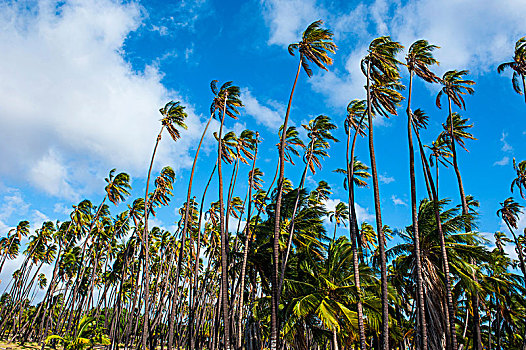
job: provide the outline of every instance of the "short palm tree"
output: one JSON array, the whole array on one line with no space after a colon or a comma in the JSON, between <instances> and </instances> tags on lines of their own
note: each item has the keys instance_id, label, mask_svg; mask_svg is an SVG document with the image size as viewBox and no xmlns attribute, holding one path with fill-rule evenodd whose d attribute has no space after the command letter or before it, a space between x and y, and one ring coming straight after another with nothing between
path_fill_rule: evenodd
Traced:
<instances>
[{"instance_id":1,"label":"short palm tree","mask_svg":"<svg viewBox=\"0 0 526 350\"><path fill-rule=\"evenodd\" d=\"M336 233L338 227L343 224L345 226L346 226L346 222L349 218L349 209L347 205L343 202L339 202L336 206L334 210L329 213L329 217L330 221L335 223L335 227L333 235L333 241L335 241Z\"/></svg>"},{"instance_id":2,"label":"short palm tree","mask_svg":"<svg viewBox=\"0 0 526 350\"><path fill-rule=\"evenodd\" d=\"M525 101L526 103L526 41L526 37L521 37L516 43L514 52L513 61L500 64L497 69L497 72L500 73L507 69L512 69L513 71L512 81L513 87L516 93L520 95L524 94ZM519 80L522 80L522 89L521 86Z\"/></svg>"}]
</instances>

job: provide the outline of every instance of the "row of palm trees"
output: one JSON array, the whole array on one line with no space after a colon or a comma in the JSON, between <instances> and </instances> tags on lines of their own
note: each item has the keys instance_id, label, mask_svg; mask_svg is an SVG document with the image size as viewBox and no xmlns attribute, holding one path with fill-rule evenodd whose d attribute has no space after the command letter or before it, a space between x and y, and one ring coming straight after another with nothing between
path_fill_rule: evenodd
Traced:
<instances>
[{"instance_id":1,"label":"row of palm trees","mask_svg":"<svg viewBox=\"0 0 526 350\"><path fill-rule=\"evenodd\" d=\"M332 143L337 142L337 124L323 114L302 125L308 140L302 140L296 127L289 126L295 88L302 70L311 78L315 67L327 70L337 49L331 32L318 20L307 27L299 42L288 45L291 56L299 53L299 61L277 146L279 157L271 182L265 186L262 172L257 166L260 138L257 131L225 132L227 119L239 119L242 106L239 88L231 82L211 81L212 100L210 114L195 153L186 195L174 233L148 224L158 208L170 205L176 173L167 166L156 176L153 172L156 153L165 129L175 143L181 138L187 116L184 106L173 100L160 109L161 124L148 169L145 196L129 202L126 210L112 216L108 202L116 205L127 201L131 188L128 174L111 171L99 206L86 199L74 206L67 222L46 222L31 235L28 221L22 221L1 240L1 271L6 261L17 257L24 237L29 237L21 267L15 271L0 301L0 337L9 341L49 343L63 342L69 350L103 344L111 348L226 349L426 349L508 349L526 347L526 298L525 234L516 232L522 208L511 196L502 203L498 213L506 224L514 240L507 239L505 233L495 232L496 248L490 250L488 242L476 232L478 201L465 193L456 147L467 150L465 140L476 140L470 131L473 125L453 109L465 109L464 97L475 92L466 70L452 70L439 77L433 73L435 45L420 39L409 47L403 63L397 59L404 47L386 35L373 40L360 64L366 80L365 99L351 100L342 124L347 137L345 165L335 171L343 175L348 198L329 212L326 204L332 192L327 182L321 181L310 192L305 185L307 176L320 170ZM375 117L397 115L403 99L402 67L408 72L407 131L411 208L411 221L405 229L393 230L383 223L373 130ZM442 131L428 146L421 141L430 117L421 109L413 109L414 77L442 86L435 100L439 110L446 98L449 107ZM355 188L367 187L370 178L375 206L375 226L358 222ZM217 143L217 160L212 169L197 165L200 150L212 119L219 119L219 129L213 134ZM439 168L453 168L458 182L459 205L439 196ZM526 73L526 48L524 37L517 42L514 61L502 65L497 69L512 68L515 91L523 93L517 83ZM511 189L518 188L523 200L526 187L526 161L514 162L515 177ZM360 137L367 137L371 165L367 166L355 156ZM209 178L198 202L193 193L194 175ZM423 176L427 197L418 200L416 176ZM296 188L292 181L298 155L304 163ZM218 197L206 199L211 181L217 181ZM505 243L512 243L519 258L518 263L506 253ZM349 226L349 237L336 237L339 225ZM49 281L40 271L45 264L54 266ZM239 183L246 181L246 193L239 193ZM393 235L399 236L398 243L386 244ZM415 163L415 136L420 161ZM328 233L326 219L335 224ZM44 296L36 302L38 288Z\"/></svg>"}]
</instances>

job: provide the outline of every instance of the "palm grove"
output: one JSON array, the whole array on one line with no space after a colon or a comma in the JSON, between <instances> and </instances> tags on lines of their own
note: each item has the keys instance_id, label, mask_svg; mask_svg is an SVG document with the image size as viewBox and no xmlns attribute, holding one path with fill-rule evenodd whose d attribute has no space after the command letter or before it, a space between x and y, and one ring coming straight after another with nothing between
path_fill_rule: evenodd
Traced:
<instances>
[{"instance_id":1,"label":"palm grove","mask_svg":"<svg viewBox=\"0 0 526 350\"><path fill-rule=\"evenodd\" d=\"M503 199L498 213L509 230L495 233L495 249L477 231L477 198L465 193L457 154L467 149L466 140L475 140L470 122L460 114L466 107L465 97L475 90L466 70L452 70L439 77L433 73L436 46L421 39L410 45L402 62L403 45L386 36L374 39L360 63L366 82L364 100L354 99L349 103L344 120L332 120L323 114L301 126L307 136L303 141L290 113L298 77L305 72L310 79L315 69L327 70L337 49L331 32L318 20L307 27L299 42L289 45L289 52L298 63L282 127L276 131L276 146L279 157L274 173L267 176L257 167L260 137L257 131L223 132L231 119L237 119L243 106L239 88L232 82L211 82L212 99L208 121L194 155L185 202L179 209L180 217L174 233L148 224L158 208L170 205L175 175L170 166L152 174L157 148L166 130L174 142L184 136L186 113L180 102L170 102L160 109L162 119L148 171L144 198L129 199L129 175L111 170L101 202L84 200L74 206L67 222L46 222L32 233L28 221L22 221L0 241L2 268L21 253L23 262L10 278L0 306L0 337L6 341L80 349L103 345L110 348L227 349L526 349L526 296L525 234L517 231L522 205L511 197ZM405 229L394 232L383 222L373 135L375 117L395 116L404 107L407 118L408 169L412 220ZM320 171L332 143L346 142L346 154L338 170L348 197L329 212L325 206L332 190L325 180L308 190L305 185L307 176ZM440 85L433 114L442 118L443 131L438 135L425 135L429 117L412 99L414 79ZM513 88L518 94L525 94L526 37L516 43L513 61L498 66L498 73L511 68ZM208 174L197 167L198 156L212 119L219 120L219 129L212 132L217 143L217 161ZM370 187L375 206L375 224L358 222L354 191ZM439 169L454 172L458 183L458 197L450 200L439 197ZM526 194L526 161L514 162L511 191L518 190L522 201ZM359 139L367 139L370 159L360 161L355 154ZM192 187L194 175L209 179L202 193L196 193ZM417 198L416 178L423 178L425 198ZM111 214L111 206L127 202L126 211ZM506 244L516 250L518 262L504 252ZM335 132L338 124L345 130L345 138L338 141ZM338 226L348 227L348 236L335 236ZM41 271L44 265L52 265L52 274L46 277ZM248 190L242 194L235 186L244 181ZM216 181L218 193L208 193L211 183ZM407 69L408 81L402 82L402 71ZM396 233L397 243L386 244ZM43 298L35 300L38 289ZM433 140L424 145L423 137ZM323 223L329 217L330 227Z\"/></svg>"}]
</instances>

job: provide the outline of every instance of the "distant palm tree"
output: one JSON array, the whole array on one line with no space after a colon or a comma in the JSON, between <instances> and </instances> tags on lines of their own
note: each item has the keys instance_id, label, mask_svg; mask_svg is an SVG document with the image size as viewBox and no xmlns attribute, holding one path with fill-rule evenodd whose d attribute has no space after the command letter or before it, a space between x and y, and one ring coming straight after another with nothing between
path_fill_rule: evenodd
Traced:
<instances>
[{"instance_id":1,"label":"distant palm tree","mask_svg":"<svg viewBox=\"0 0 526 350\"><path fill-rule=\"evenodd\" d=\"M418 40L410 46L406 59L406 63L409 73L409 85L408 102L406 112L408 117L407 130L410 166L409 171L410 175L411 195L412 221L413 222L416 270L417 299L418 303L420 322L420 334L423 350L427 350L427 329L425 315L425 309L422 276L421 254L419 246L420 240L418 226L418 214L416 194L416 187L412 127L412 119L413 117L411 108L413 75L416 75L429 83L434 83L440 80L428 67L439 63L433 56L433 51L438 48L436 45L429 44L426 40Z\"/></svg>"},{"instance_id":2,"label":"distant palm tree","mask_svg":"<svg viewBox=\"0 0 526 350\"><path fill-rule=\"evenodd\" d=\"M513 162L513 167L516 172L517 176L512 182L511 187L511 191L513 194L513 190L515 186L519 189L521 197L524 199L526 199L524 192L525 190L526 192L526 161L522 161L516 165L516 161L514 157ZM0 266L0 270L1 272L1 268Z\"/></svg>"},{"instance_id":3,"label":"distant palm tree","mask_svg":"<svg viewBox=\"0 0 526 350\"><path fill-rule=\"evenodd\" d=\"M313 73L309 65L309 61L322 69L327 70L327 66L332 64L333 60L329 57L328 53L335 53L337 47L333 41L333 34L330 30L321 28L323 21L319 20L309 25L302 35L301 42L290 44L288 50L291 55L294 55L296 50L300 53L300 58L295 78L289 99L287 108L283 124L283 129L288 131L288 123L292 100L299 75L302 67L310 78ZM280 221L281 203L283 192L283 186L285 159L285 143L286 133L282 133L280 142L279 153L279 172L278 177L273 246L273 265L271 307L271 342L270 346L271 350L277 350L279 345L278 332L278 308L279 302L278 298L279 290L278 286L279 264L279 249Z\"/></svg>"},{"instance_id":4,"label":"distant palm tree","mask_svg":"<svg viewBox=\"0 0 526 350\"><path fill-rule=\"evenodd\" d=\"M513 71L512 81L513 87L516 93L520 95L524 94L525 104L526 102L526 41L526 37L521 37L516 43L514 52L513 61L500 64L497 69L497 73L502 73L506 69L512 69ZM522 80L522 90L520 84L519 79Z\"/></svg>"},{"instance_id":5,"label":"distant palm tree","mask_svg":"<svg viewBox=\"0 0 526 350\"><path fill-rule=\"evenodd\" d=\"M335 227L333 235L333 241L335 241L336 232L338 227L343 224L345 227L346 225L345 221L349 219L349 209L347 205L343 202L339 202L333 211L329 212L329 217L330 221L335 223Z\"/></svg>"},{"instance_id":6,"label":"distant palm tree","mask_svg":"<svg viewBox=\"0 0 526 350\"><path fill-rule=\"evenodd\" d=\"M180 137L180 133L177 127L185 129L188 128L184 122L187 116L186 112L184 111L185 107L178 102L170 101L158 111L161 113L161 128L158 134L151 159L147 176L144 201L145 205L144 218L144 227L142 239L142 246L145 257L144 262L144 285L146 298L144 300L144 304L145 310L144 315L143 326L142 343L143 349L147 349L147 344L149 336L149 288L149 254L148 221L149 211L152 203L149 200L149 186L152 168L158 145L161 139L164 129L167 129L172 139L176 142Z\"/></svg>"},{"instance_id":7,"label":"distant palm tree","mask_svg":"<svg viewBox=\"0 0 526 350\"><path fill-rule=\"evenodd\" d=\"M511 196L504 201L505 202L500 203L501 207L497 212L497 214L504 221L513 237L516 247L516 251L519 257L520 264L520 268L523 274L525 287L526 289L526 265L525 261L524 252L521 242L517 237L513 229L518 229L518 220L519 216L522 212L522 206L516 202L514 200Z\"/></svg>"},{"instance_id":8,"label":"distant palm tree","mask_svg":"<svg viewBox=\"0 0 526 350\"><path fill-rule=\"evenodd\" d=\"M395 56L404 48L401 44L392 40L388 35L374 39L370 44L367 55L361 60L361 69L367 80L366 90L367 94L367 114L369 134L369 149L371 164L376 220L380 258L382 297L382 336L381 347L385 350L389 350L389 315L387 273L385 250L386 241L383 229L381 214L379 189L374 148L373 129L373 114L385 116L392 114L397 115L396 107L403 98L399 92L404 87L399 83L400 75L398 67L400 63Z\"/></svg>"}]
</instances>

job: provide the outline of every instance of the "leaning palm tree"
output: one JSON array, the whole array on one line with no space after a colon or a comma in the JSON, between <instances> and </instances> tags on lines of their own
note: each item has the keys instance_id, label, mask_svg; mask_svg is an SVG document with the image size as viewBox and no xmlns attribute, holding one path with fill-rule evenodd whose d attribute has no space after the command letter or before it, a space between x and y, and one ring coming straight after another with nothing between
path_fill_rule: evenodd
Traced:
<instances>
[{"instance_id":1,"label":"leaning palm tree","mask_svg":"<svg viewBox=\"0 0 526 350\"><path fill-rule=\"evenodd\" d=\"M185 129L188 128L184 122L187 116L186 112L184 111L185 107L178 102L170 101L158 111L161 113L161 128L158 134L151 159L147 176L144 203L145 203L144 218L144 227L142 239L142 247L144 254L144 290L146 297L144 300L144 315L143 326L142 343L143 349L147 349L149 334L149 286L149 255L148 232L148 214L152 205L149 201L149 186L152 168L158 145L161 139L164 129L167 129L172 139L176 142L180 137L180 133L177 127Z\"/></svg>"},{"instance_id":2,"label":"leaning palm tree","mask_svg":"<svg viewBox=\"0 0 526 350\"><path fill-rule=\"evenodd\" d=\"M407 130L410 166L409 167L411 191L411 201L412 217L414 236L414 241L416 269L417 300L419 309L420 325L420 335L423 350L427 350L427 330L425 316L425 310L422 280L422 269L419 244L418 215L416 192L415 170L412 125L412 111L411 109L413 76L415 75L429 83L437 83L439 79L428 67L439 63L433 56L433 51L438 48L436 45L429 44L426 40L418 40L410 46L406 59L406 63L409 73L409 88L407 108L406 111L408 118Z\"/></svg>"},{"instance_id":3,"label":"leaning palm tree","mask_svg":"<svg viewBox=\"0 0 526 350\"><path fill-rule=\"evenodd\" d=\"M524 192L525 190L526 192L526 161L521 161L521 162L517 164L515 158L513 160L513 167L516 172L517 176L512 182L511 187L511 191L513 194L513 190L516 186L519 190L520 194L523 199L526 199ZM1 272L1 267L0 270Z\"/></svg>"},{"instance_id":4,"label":"leaning palm tree","mask_svg":"<svg viewBox=\"0 0 526 350\"><path fill-rule=\"evenodd\" d=\"M340 202L336 205L334 210L329 212L329 216L330 222L334 221L335 225L334 231L333 234L333 241L335 241L336 234L337 230L338 227L343 224L345 227L346 225L345 221L349 219L349 209L347 205L343 202Z\"/></svg>"},{"instance_id":5,"label":"leaning palm tree","mask_svg":"<svg viewBox=\"0 0 526 350\"><path fill-rule=\"evenodd\" d=\"M291 55L294 55L296 50L300 53L300 58L295 78L289 99L287 108L283 124L283 130L287 130L292 100L299 75L302 67L308 76L311 77L313 73L309 65L311 62L322 69L327 70L327 66L332 64L333 60L329 57L328 53L335 53L337 47L333 41L333 34L330 30L322 28L323 21L319 20L309 25L302 35L301 42L290 44L288 50ZM273 247L273 263L272 286L271 309L271 350L275 350L279 347L278 332L278 308L279 302L278 298L279 252L280 220L281 204L283 193L284 167L285 165L285 143L286 133L282 133L280 142L279 153L279 172L277 186L277 192L275 216Z\"/></svg>"},{"instance_id":6,"label":"leaning palm tree","mask_svg":"<svg viewBox=\"0 0 526 350\"><path fill-rule=\"evenodd\" d=\"M237 109L244 106L239 98L240 90L238 86L233 85L231 81L225 83L218 89L216 85L217 81L213 81L211 85L214 98L211 107L211 112L218 113L220 120L220 125L218 137L218 157L217 164L219 183L219 213L221 246L221 286L222 290L221 297L221 302L224 331L224 345L227 350L231 349L230 324L230 314L228 286L228 259L227 255L228 243L228 232L225 232L225 226L223 188L222 161L223 151L222 133L226 115L236 120L240 111Z\"/></svg>"},{"instance_id":7,"label":"leaning palm tree","mask_svg":"<svg viewBox=\"0 0 526 350\"><path fill-rule=\"evenodd\" d=\"M390 113L396 115L396 107L403 98L399 92L404 87L399 83L400 77L398 66L400 62L396 59L396 54L404 48L401 44L392 40L388 35L373 40L369 46L368 52L361 62L361 69L367 80L366 90L367 94L367 114L369 134L369 150L371 162L372 177L379 248L381 271L382 299L382 349L389 350L389 325L387 273L385 250L386 241L383 229L381 214L379 189L374 148L373 131L373 113L387 117Z\"/></svg>"},{"instance_id":8,"label":"leaning palm tree","mask_svg":"<svg viewBox=\"0 0 526 350\"><path fill-rule=\"evenodd\" d=\"M463 95L470 95L474 93L474 89L470 87L476 83L463 77L469 73L466 69L461 71L452 70L445 72L441 80L442 88L436 98L436 105L441 109L441 99L443 95L447 96L448 102L448 118L446 123L449 127L449 140L455 139L454 130L454 116L452 110L452 102L461 109L465 109L465 103ZM454 319L455 321L453 303L450 288L452 287L448 282L446 287L448 296L448 303L451 333L451 337L453 350L456 350L457 345L455 332ZM458 172L456 172L461 197L462 211L465 216L469 212L462 182ZM451 141L449 144L454 160L456 159L456 151L455 142Z\"/></svg>"},{"instance_id":9,"label":"leaning palm tree","mask_svg":"<svg viewBox=\"0 0 526 350\"><path fill-rule=\"evenodd\" d=\"M516 251L519 257L520 264L520 268L523 274L524 278L525 288L526 286L526 265L525 261L524 252L521 242L517 237L513 229L518 229L518 220L519 216L522 212L522 206L516 202L514 200L511 196L504 201L505 202L500 203L501 207L497 212L497 214L504 221L513 237L516 245Z\"/></svg>"},{"instance_id":10,"label":"leaning palm tree","mask_svg":"<svg viewBox=\"0 0 526 350\"><path fill-rule=\"evenodd\" d=\"M500 64L497 69L497 73L502 73L506 69L512 69L513 71L512 81L513 87L516 93L520 95L524 94L525 101L526 103L526 37L522 37L516 42L514 54L513 61ZM519 80L522 80L522 89L521 86Z\"/></svg>"}]
</instances>

